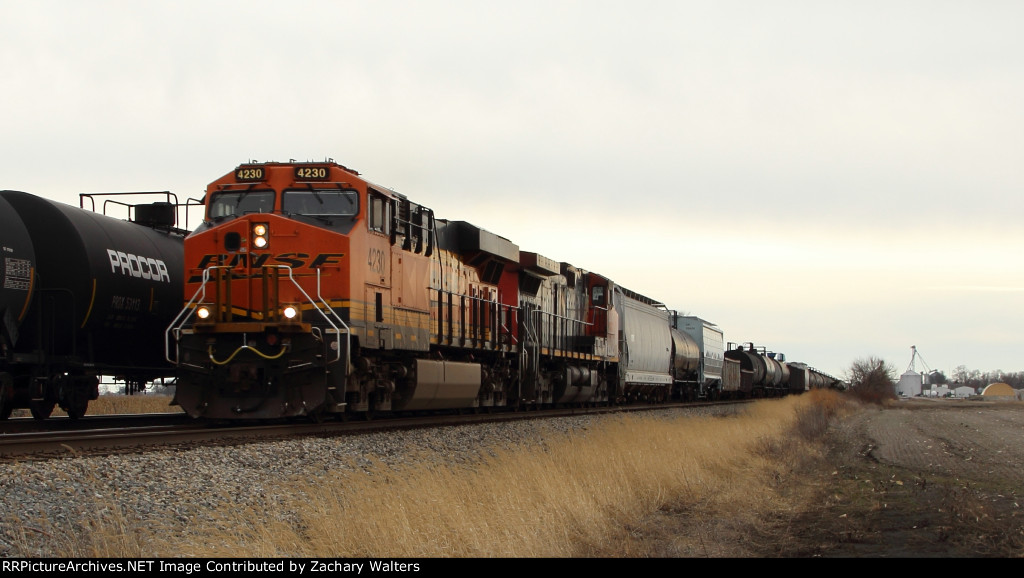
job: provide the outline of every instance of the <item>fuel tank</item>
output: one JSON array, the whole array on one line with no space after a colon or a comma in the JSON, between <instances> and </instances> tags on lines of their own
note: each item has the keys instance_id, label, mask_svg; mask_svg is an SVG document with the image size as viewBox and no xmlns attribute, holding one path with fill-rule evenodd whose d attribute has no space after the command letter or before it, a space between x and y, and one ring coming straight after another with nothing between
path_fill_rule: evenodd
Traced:
<instances>
[{"instance_id":1,"label":"fuel tank","mask_svg":"<svg viewBox=\"0 0 1024 578\"><path fill-rule=\"evenodd\" d=\"M48 354L76 356L97 364L120 366L165 366L163 350L163 331L180 309L183 299L183 237L168 230L159 230L17 191L0 191L0 199L11 211L3 210L6 236L6 219L18 218L27 234L36 263L33 304L21 326L22 340L29 334ZM17 301L15 293L9 298L5 291L4 300ZM24 243L24 233L14 233Z\"/></svg>"}]
</instances>

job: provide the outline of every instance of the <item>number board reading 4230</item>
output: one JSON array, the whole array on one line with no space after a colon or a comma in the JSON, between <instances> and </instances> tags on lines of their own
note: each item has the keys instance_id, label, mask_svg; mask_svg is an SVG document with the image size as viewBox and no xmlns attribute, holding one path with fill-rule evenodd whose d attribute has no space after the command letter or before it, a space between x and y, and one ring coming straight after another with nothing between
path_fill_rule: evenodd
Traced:
<instances>
[{"instance_id":1,"label":"number board reading 4230","mask_svg":"<svg viewBox=\"0 0 1024 578\"><path fill-rule=\"evenodd\" d=\"M243 167L235 169L235 179L240 182L261 181L265 178L265 170L261 167Z\"/></svg>"},{"instance_id":2,"label":"number board reading 4230","mask_svg":"<svg viewBox=\"0 0 1024 578\"><path fill-rule=\"evenodd\" d=\"M327 167L295 167L295 180L316 181L326 181L329 177L329 171Z\"/></svg>"}]
</instances>

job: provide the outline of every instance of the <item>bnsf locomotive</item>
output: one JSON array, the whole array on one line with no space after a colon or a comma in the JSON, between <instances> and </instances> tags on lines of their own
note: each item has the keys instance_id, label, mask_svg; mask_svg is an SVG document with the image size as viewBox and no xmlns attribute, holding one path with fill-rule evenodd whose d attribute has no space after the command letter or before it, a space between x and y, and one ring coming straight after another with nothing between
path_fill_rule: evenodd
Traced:
<instances>
[{"instance_id":1,"label":"bnsf locomotive","mask_svg":"<svg viewBox=\"0 0 1024 578\"><path fill-rule=\"evenodd\" d=\"M186 305L166 330L167 359L178 366L175 401L191 416L219 419L264 418L401 411L611 403L785 393L792 385L757 375L726 351L719 328L696 317L678 315L659 302L629 290L606 277L520 248L509 240L467 222L439 219L433 211L332 161L308 163L245 163L207 187L205 221L184 240Z\"/></svg>"},{"instance_id":2,"label":"bnsf locomotive","mask_svg":"<svg viewBox=\"0 0 1024 578\"><path fill-rule=\"evenodd\" d=\"M106 200L127 207L131 220L123 220L20 192L0 191L0 316L0 419L7 419L15 408L28 408L36 419L46 419L58 404L73 419L85 414L89 401L97 398L100 375L124 379L128 389L140 389L157 378L172 377L175 369L163 356L163 331L183 303L183 230L174 228L176 203L170 193L163 193L165 201L135 205Z\"/></svg>"}]
</instances>

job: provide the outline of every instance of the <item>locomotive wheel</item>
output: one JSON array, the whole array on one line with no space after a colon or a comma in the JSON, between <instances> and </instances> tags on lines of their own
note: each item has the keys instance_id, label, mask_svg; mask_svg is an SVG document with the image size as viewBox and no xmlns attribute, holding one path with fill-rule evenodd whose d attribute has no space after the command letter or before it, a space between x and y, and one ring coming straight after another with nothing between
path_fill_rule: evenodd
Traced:
<instances>
[{"instance_id":1,"label":"locomotive wheel","mask_svg":"<svg viewBox=\"0 0 1024 578\"><path fill-rule=\"evenodd\" d=\"M9 373L4 372L0 374L0 420L6 420L11 416L13 409L13 379Z\"/></svg>"},{"instance_id":2,"label":"locomotive wheel","mask_svg":"<svg viewBox=\"0 0 1024 578\"><path fill-rule=\"evenodd\" d=\"M30 412L33 418L38 421L45 420L50 417L55 406L55 402L51 401L40 401L32 400L29 405Z\"/></svg>"}]
</instances>

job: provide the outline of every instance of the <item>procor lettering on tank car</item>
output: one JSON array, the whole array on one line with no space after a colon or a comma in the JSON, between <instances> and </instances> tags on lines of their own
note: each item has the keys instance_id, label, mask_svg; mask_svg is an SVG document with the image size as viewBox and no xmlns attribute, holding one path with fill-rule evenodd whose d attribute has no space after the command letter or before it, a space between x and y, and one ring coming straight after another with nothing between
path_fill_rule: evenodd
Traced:
<instances>
[{"instance_id":1,"label":"procor lettering on tank car","mask_svg":"<svg viewBox=\"0 0 1024 578\"><path fill-rule=\"evenodd\" d=\"M175 400L190 416L223 419L251 419L403 411L447 410L712 398L731 393L721 329L706 321L669 311L664 304L634 292L604 276L521 248L510 240L468 222L442 219L402 194L364 179L357 171L331 161L245 163L207 186L205 221L185 239L185 305L165 332L167 360L178 367ZM753 395L754 381L749 377L733 391ZM759 361L758 387L764 390L765 361Z\"/></svg>"},{"instance_id":2,"label":"procor lettering on tank car","mask_svg":"<svg viewBox=\"0 0 1024 578\"><path fill-rule=\"evenodd\" d=\"M0 266L0 316L0 418L6 419L15 408L28 408L36 419L46 419L57 405L74 419L84 414L90 401L97 398L100 375L117 376L136 389L153 379L174 377L174 367L164 360L162 333L183 302L183 230L175 228L175 204L170 200L127 206L136 219L124 220L18 191L0 191L0 236L4 253ZM158 193L170 199L171 193Z\"/></svg>"}]
</instances>

